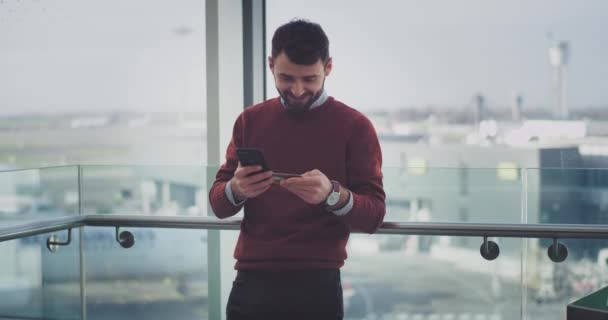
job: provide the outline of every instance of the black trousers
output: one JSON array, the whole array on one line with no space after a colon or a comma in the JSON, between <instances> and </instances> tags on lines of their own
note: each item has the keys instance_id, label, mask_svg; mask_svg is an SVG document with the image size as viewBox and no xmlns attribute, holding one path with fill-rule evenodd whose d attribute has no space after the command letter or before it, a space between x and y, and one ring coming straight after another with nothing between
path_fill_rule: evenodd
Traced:
<instances>
[{"instance_id":1,"label":"black trousers","mask_svg":"<svg viewBox=\"0 0 608 320\"><path fill-rule=\"evenodd\" d=\"M322 270L304 270L275 272L271 271L238 271L229 297L226 311L228 320L281 319L303 319L334 320L343 318L343 305L340 273L338 269L324 269Z\"/></svg>"}]
</instances>

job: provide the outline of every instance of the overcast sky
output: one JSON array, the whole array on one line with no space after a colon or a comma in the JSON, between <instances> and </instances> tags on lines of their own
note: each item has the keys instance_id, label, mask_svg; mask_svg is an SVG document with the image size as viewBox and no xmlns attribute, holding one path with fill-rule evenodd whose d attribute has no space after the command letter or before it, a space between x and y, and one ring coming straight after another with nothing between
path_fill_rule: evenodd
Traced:
<instances>
[{"instance_id":1,"label":"overcast sky","mask_svg":"<svg viewBox=\"0 0 608 320\"><path fill-rule=\"evenodd\" d=\"M571 106L608 105L608 91L605 84L608 74L608 39L604 34L608 27L608 1L524 0L499 1L477 0L441 1L435 0L415 1L411 0L375 1L267 0L268 40L276 27L294 17L305 17L322 24L330 38L334 72L327 82L329 93L359 109L392 108L433 105L463 108L477 91L483 93L492 106L509 105L513 91L521 92L526 106L548 106L550 72L547 49L549 45L547 34L551 31L554 39L569 41L572 51L567 73L568 99ZM204 0L115 0L93 1L71 0L0 0L0 115L27 113L51 113L68 111L204 111L205 96L204 73Z\"/></svg>"}]
</instances>

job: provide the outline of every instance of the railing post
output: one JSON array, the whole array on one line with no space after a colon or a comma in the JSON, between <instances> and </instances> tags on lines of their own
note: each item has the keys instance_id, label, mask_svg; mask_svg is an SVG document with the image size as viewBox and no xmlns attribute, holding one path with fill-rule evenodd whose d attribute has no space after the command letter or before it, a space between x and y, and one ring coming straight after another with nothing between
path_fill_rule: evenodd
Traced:
<instances>
[{"instance_id":1,"label":"railing post","mask_svg":"<svg viewBox=\"0 0 608 320\"><path fill-rule=\"evenodd\" d=\"M529 240L521 238L521 245L520 268L520 290L521 294L520 313L520 318L523 320L527 320L527 281L526 279L527 271L528 241ZM521 168L521 206L521 218L520 223L528 223L528 173L527 168Z\"/></svg>"},{"instance_id":2,"label":"railing post","mask_svg":"<svg viewBox=\"0 0 608 320\"><path fill-rule=\"evenodd\" d=\"M87 313L86 286L86 271L84 243L84 226L78 228L79 232L79 257L80 287L80 299L81 311L80 309L81 317L80 315L81 320L87 320ZM77 165L77 183L78 205L78 216L82 216L82 178L83 170L81 165Z\"/></svg>"}]
</instances>

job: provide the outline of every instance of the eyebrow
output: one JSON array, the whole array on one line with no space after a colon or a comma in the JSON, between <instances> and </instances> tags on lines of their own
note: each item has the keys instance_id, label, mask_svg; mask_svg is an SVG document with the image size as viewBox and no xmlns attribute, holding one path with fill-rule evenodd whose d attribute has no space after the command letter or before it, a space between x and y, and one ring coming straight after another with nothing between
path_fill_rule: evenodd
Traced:
<instances>
[{"instance_id":1,"label":"eyebrow","mask_svg":"<svg viewBox=\"0 0 608 320\"><path fill-rule=\"evenodd\" d=\"M317 74L312 74L314 75L309 75L303 76L300 78L306 79L310 79L319 77L319 75ZM283 73L279 73L279 76L287 78L292 78L290 79L297 78L293 76L288 74Z\"/></svg>"}]
</instances>

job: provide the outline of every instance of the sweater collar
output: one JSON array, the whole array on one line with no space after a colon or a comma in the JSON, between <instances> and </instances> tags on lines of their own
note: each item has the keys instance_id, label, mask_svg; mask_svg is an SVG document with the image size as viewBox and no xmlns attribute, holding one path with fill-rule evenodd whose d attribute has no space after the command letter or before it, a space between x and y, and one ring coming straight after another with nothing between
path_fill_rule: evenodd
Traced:
<instances>
[{"instance_id":1,"label":"sweater collar","mask_svg":"<svg viewBox=\"0 0 608 320\"><path fill-rule=\"evenodd\" d=\"M328 95L325 89L324 88L321 94L314 103L310 106L309 110L311 110L320 106L326 102L328 98ZM280 100L283 107L287 108L285 105L284 99L281 96Z\"/></svg>"}]
</instances>

